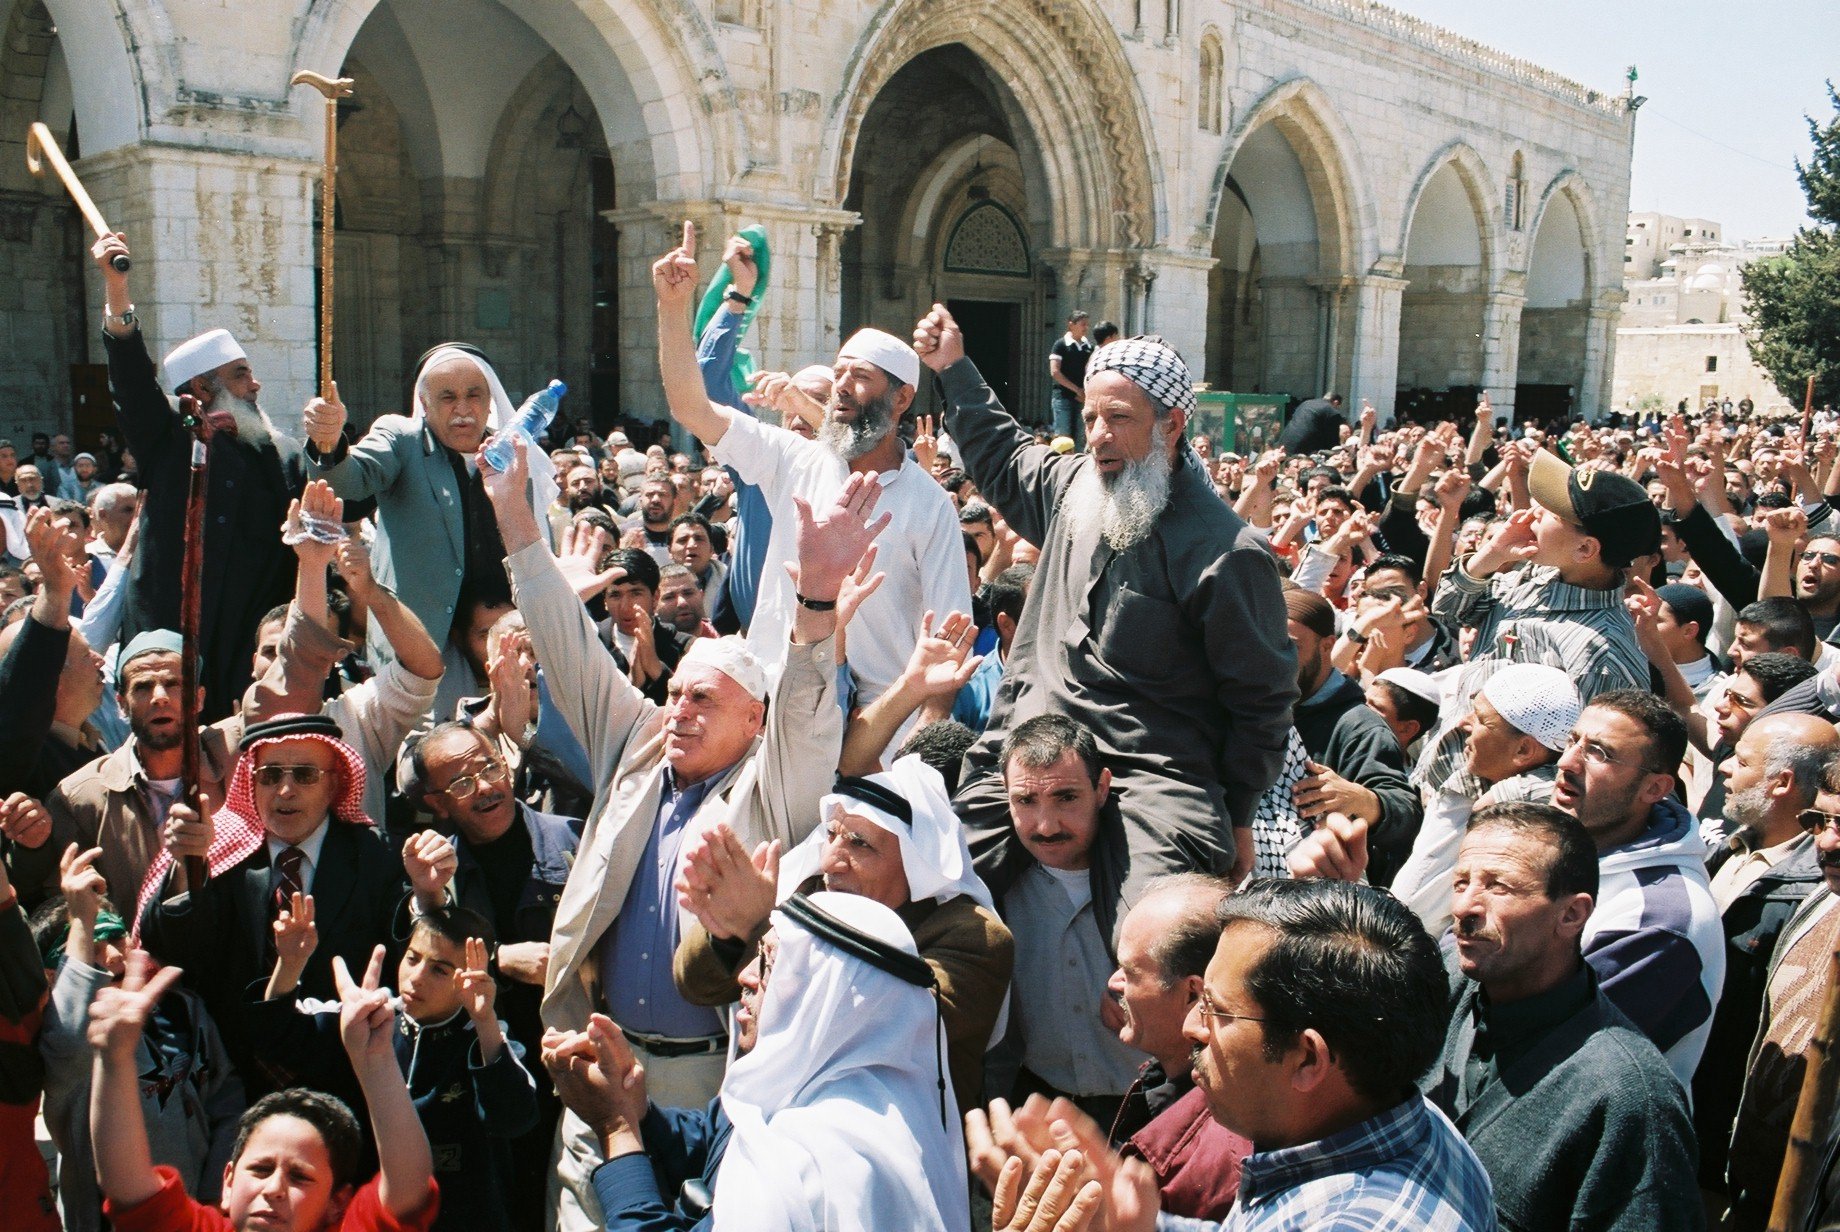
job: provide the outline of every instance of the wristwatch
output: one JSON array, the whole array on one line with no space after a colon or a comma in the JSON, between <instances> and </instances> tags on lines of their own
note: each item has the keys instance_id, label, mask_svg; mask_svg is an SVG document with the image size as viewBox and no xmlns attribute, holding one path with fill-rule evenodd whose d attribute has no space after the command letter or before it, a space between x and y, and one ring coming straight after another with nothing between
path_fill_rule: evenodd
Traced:
<instances>
[{"instance_id":1,"label":"wristwatch","mask_svg":"<svg viewBox=\"0 0 1840 1232\"><path fill-rule=\"evenodd\" d=\"M133 328L137 322L137 314L134 306L130 304L121 314L110 314L105 307L104 314L104 320L105 328L114 324L118 324L124 328Z\"/></svg>"}]
</instances>

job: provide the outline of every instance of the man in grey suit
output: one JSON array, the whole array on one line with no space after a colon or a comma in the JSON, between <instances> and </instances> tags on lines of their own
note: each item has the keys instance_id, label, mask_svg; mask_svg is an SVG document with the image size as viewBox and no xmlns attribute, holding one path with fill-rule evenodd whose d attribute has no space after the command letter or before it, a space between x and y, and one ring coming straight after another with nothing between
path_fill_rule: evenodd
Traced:
<instances>
[{"instance_id":1,"label":"man in grey suit","mask_svg":"<svg viewBox=\"0 0 1840 1232\"><path fill-rule=\"evenodd\" d=\"M493 412L507 426L514 410L490 364L477 349L461 344L444 344L425 355L415 386L420 416L382 415L354 446L341 435L347 416L342 403L314 397L302 415L308 442L304 453L309 478L325 478L344 501L376 498L378 527L372 562L377 580L394 591L439 643L447 643L463 598L497 605L509 603L509 588L502 569L503 547L473 456L490 434ZM386 637L373 621L368 635L373 663L394 657Z\"/></svg>"},{"instance_id":2,"label":"man in grey suit","mask_svg":"<svg viewBox=\"0 0 1840 1232\"><path fill-rule=\"evenodd\" d=\"M796 609L781 675L769 701L766 669L739 637L697 639L678 663L663 707L645 698L613 661L566 570L592 569L592 563L552 556L540 518L525 499L525 452L521 447L510 472L485 474L521 612L556 705L588 753L595 793L575 861L556 911L542 1010L545 1027L580 1032L594 1011L609 1012L646 1068L650 1097L661 1106L701 1107L719 1088L728 1046L723 1020L713 1009L688 1004L676 990L671 960L688 920L675 899L681 853L701 834L723 821L751 848L773 842L788 850L815 828L841 752L842 714L836 693L835 605L842 584L889 517L864 525L881 491L874 476L853 475L831 506L817 513L798 503ZM593 1130L573 1115L563 1119L555 1196L558 1228L599 1229L601 1213L589 1180L599 1150Z\"/></svg>"}]
</instances>

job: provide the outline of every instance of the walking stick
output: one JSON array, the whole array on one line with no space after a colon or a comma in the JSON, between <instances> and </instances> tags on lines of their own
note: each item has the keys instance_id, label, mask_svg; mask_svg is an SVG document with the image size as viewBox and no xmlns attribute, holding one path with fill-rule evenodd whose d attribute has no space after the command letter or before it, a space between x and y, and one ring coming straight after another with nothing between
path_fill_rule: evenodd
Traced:
<instances>
[{"instance_id":1,"label":"walking stick","mask_svg":"<svg viewBox=\"0 0 1840 1232\"><path fill-rule=\"evenodd\" d=\"M1813 404L1815 377L1811 373L1807 378L1802 421L1802 443L1805 450L1808 446L1812 436Z\"/></svg>"},{"instance_id":2,"label":"walking stick","mask_svg":"<svg viewBox=\"0 0 1840 1232\"><path fill-rule=\"evenodd\" d=\"M291 78L291 85L307 84L325 96L325 147L321 194L321 295L319 333L319 391L321 399L336 400L332 385L333 318L334 294L334 229L336 202L335 187L336 183L337 101L353 94L353 80L346 78L331 79L304 69Z\"/></svg>"},{"instance_id":3,"label":"walking stick","mask_svg":"<svg viewBox=\"0 0 1840 1232\"><path fill-rule=\"evenodd\" d=\"M70 166L47 126L41 122L35 122L29 127L26 145L26 159L29 172L36 176L43 175L41 160L49 163L98 239L108 238L113 233ZM118 254L111 263L118 272L126 273L131 267L130 257Z\"/></svg>"},{"instance_id":4,"label":"walking stick","mask_svg":"<svg viewBox=\"0 0 1840 1232\"><path fill-rule=\"evenodd\" d=\"M184 525L181 586L181 620L182 654L181 699L185 736L182 746L182 789L185 803L203 818L200 784L200 734L198 687L203 552L202 547L207 470L209 429L194 397L187 395L180 396L181 424L192 433L191 459ZM208 864L204 857L187 856L184 864L188 891L195 893L208 879Z\"/></svg>"},{"instance_id":5,"label":"walking stick","mask_svg":"<svg viewBox=\"0 0 1840 1232\"><path fill-rule=\"evenodd\" d=\"M1840 1071L1832 1062L1836 1044L1840 1042L1840 948L1830 958L1827 984L1816 1031L1808 1046L1803 1081L1790 1131L1789 1142L1768 1226L1769 1232L1800 1232L1816 1195L1826 1148L1825 1136L1834 1114Z\"/></svg>"}]
</instances>

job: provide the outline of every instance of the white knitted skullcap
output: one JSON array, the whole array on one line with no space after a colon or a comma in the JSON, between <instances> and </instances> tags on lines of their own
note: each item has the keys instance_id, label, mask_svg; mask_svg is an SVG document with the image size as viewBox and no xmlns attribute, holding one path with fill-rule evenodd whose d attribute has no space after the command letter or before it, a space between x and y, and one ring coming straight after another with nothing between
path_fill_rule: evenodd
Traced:
<instances>
[{"instance_id":1,"label":"white knitted skullcap","mask_svg":"<svg viewBox=\"0 0 1840 1232\"><path fill-rule=\"evenodd\" d=\"M699 663L712 667L728 676L739 684L757 701L766 701L768 686L766 672L760 660L748 647L743 639L731 635L711 638L703 637L695 639L680 659L677 670L692 664Z\"/></svg>"},{"instance_id":2,"label":"white knitted skullcap","mask_svg":"<svg viewBox=\"0 0 1840 1232\"><path fill-rule=\"evenodd\" d=\"M1480 693L1511 726L1553 751L1562 751L1577 721L1583 705L1579 692L1569 675L1559 669L1541 664L1511 664L1495 672L1481 687Z\"/></svg>"},{"instance_id":3,"label":"white knitted skullcap","mask_svg":"<svg viewBox=\"0 0 1840 1232\"><path fill-rule=\"evenodd\" d=\"M920 360L912 346L890 334L875 328L862 328L850 337L839 350L838 358L866 360L877 365L897 380L907 385L917 387L920 373Z\"/></svg>"},{"instance_id":4,"label":"white knitted skullcap","mask_svg":"<svg viewBox=\"0 0 1840 1232\"><path fill-rule=\"evenodd\" d=\"M1377 679L1396 686L1410 694L1430 703L1434 706L1441 706L1443 693L1439 684L1431 675L1416 669L1405 667L1387 668L1378 674Z\"/></svg>"}]
</instances>

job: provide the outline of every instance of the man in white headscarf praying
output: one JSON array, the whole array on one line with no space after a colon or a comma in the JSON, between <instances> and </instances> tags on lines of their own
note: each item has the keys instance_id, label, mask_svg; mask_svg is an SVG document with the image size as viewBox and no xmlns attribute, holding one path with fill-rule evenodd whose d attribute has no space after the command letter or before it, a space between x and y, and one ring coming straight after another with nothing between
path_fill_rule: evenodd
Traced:
<instances>
[{"instance_id":1,"label":"man in white headscarf praying","mask_svg":"<svg viewBox=\"0 0 1840 1232\"><path fill-rule=\"evenodd\" d=\"M742 979L743 997L736 1014L735 1057L716 1100L702 1111L655 1108L615 1023L596 1014L585 1032L549 1032L543 1056L568 1107L595 1129L605 1161L592 1174L607 1232L663 1228L747 1232L967 1232L969 1208L963 1137L944 1057L944 1037L930 969L896 912L860 894L795 894L772 913L772 926Z\"/></svg>"},{"instance_id":2,"label":"man in white headscarf praying","mask_svg":"<svg viewBox=\"0 0 1840 1232\"><path fill-rule=\"evenodd\" d=\"M1003 1029L1014 954L1012 935L996 914L992 895L972 867L970 852L939 773L914 754L898 759L888 771L864 777L840 776L819 805L821 824L783 858L767 843L751 854L726 826L717 826L686 852L678 881L679 903L698 917L679 943L674 968L679 991L693 1004L727 1005L741 994L740 974L754 960L776 904L794 893L838 892L868 897L894 910L911 932L921 958L933 969L946 1033L950 1074L967 1111L978 1105L983 1085L983 1055Z\"/></svg>"},{"instance_id":3,"label":"man in white headscarf praying","mask_svg":"<svg viewBox=\"0 0 1840 1232\"><path fill-rule=\"evenodd\" d=\"M375 498L378 530L372 556L375 576L399 597L438 642L447 642L459 619L480 605L509 606L510 590L502 565L505 550L473 456L490 435L511 421L514 406L491 364L476 346L448 342L432 349L422 359L415 382L413 415L381 415L354 445L345 440L346 408L336 399L312 398L304 412L307 469L312 477L325 478L345 502ZM553 469L542 451L532 450L532 498L537 509L546 509L555 496ZM372 621L368 639L373 662L393 657L385 634Z\"/></svg>"}]
</instances>

